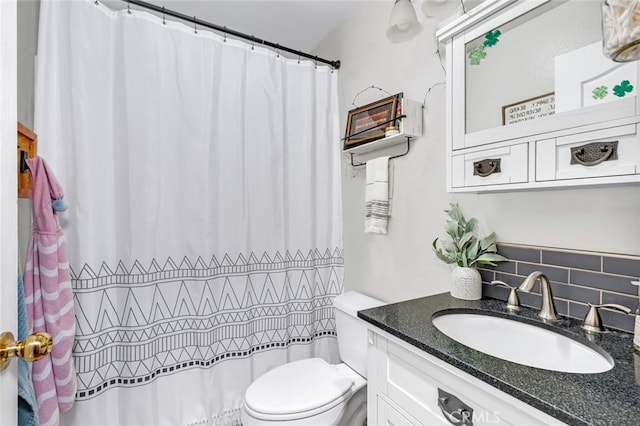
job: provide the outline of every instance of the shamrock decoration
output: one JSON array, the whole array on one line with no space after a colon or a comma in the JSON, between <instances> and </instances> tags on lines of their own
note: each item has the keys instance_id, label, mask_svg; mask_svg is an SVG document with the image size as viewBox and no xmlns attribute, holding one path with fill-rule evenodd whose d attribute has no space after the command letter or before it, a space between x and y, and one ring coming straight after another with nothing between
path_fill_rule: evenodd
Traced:
<instances>
[{"instance_id":1,"label":"shamrock decoration","mask_svg":"<svg viewBox=\"0 0 640 426\"><path fill-rule=\"evenodd\" d=\"M485 39L482 44L474 48L469 52L469 56L471 65L479 65L486 56L487 55L485 49L487 47L492 47L496 45L499 41L500 31L496 29L497 30L487 32L485 35Z\"/></svg>"},{"instance_id":2,"label":"shamrock decoration","mask_svg":"<svg viewBox=\"0 0 640 426\"><path fill-rule=\"evenodd\" d=\"M629 92L629 93L633 91L634 86L630 84L629 80L623 80L619 85L615 85L613 88L613 94L618 97L624 97L627 92Z\"/></svg>"},{"instance_id":3,"label":"shamrock decoration","mask_svg":"<svg viewBox=\"0 0 640 426\"><path fill-rule=\"evenodd\" d=\"M496 31L489 31L489 32L485 34L485 39L483 43L484 46L489 47L495 46L498 43L500 34L502 33L498 30L494 30Z\"/></svg>"},{"instance_id":4,"label":"shamrock decoration","mask_svg":"<svg viewBox=\"0 0 640 426\"><path fill-rule=\"evenodd\" d=\"M601 99L605 97L608 93L608 91L606 86L600 86L593 89L592 93L592 97L595 99Z\"/></svg>"},{"instance_id":5,"label":"shamrock decoration","mask_svg":"<svg viewBox=\"0 0 640 426\"><path fill-rule=\"evenodd\" d=\"M476 47L470 51L469 56L471 65L479 65L482 60L486 57L485 46L481 45Z\"/></svg>"}]
</instances>

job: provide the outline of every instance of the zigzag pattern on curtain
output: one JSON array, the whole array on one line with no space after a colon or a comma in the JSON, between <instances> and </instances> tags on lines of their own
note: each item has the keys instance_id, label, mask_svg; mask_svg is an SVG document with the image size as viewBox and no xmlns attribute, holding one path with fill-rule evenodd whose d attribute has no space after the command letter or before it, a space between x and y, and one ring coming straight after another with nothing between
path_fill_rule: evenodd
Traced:
<instances>
[{"instance_id":1,"label":"zigzag pattern on curtain","mask_svg":"<svg viewBox=\"0 0 640 426\"><path fill-rule=\"evenodd\" d=\"M332 251L310 251L305 255L298 251L294 255L281 253L230 257L226 253L220 262L214 255L208 263L199 257L193 262L185 256L179 264L170 258L160 264L154 259L146 269L136 260L129 269L121 260L114 269L103 263L97 273L88 264L76 269L71 265L71 276L76 306L76 338L73 351L78 380L77 400L90 399L111 388L142 386L159 377L172 374L182 369L209 368L227 359L249 357L254 352L278 349L324 337L335 338L335 323L332 306L334 297L342 292L343 253L339 248Z\"/></svg>"}]
</instances>

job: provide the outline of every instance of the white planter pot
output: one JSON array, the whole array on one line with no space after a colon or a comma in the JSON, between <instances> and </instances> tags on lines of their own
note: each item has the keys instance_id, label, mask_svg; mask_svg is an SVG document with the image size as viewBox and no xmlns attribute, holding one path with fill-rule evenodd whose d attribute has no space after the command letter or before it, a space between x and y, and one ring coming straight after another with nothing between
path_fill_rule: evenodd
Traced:
<instances>
[{"instance_id":1,"label":"white planter pot","mask_svg":"<svg viewBox=\"0 0 640 426\"><path fill-rule=\"evenodd\" d=\"M457 266L452 273L452 285L450 293L452 297L467 300L478 300L482 298L482 282L480 274L475 268L467 267L461 267Z\"/></svg>"}]
</instances>

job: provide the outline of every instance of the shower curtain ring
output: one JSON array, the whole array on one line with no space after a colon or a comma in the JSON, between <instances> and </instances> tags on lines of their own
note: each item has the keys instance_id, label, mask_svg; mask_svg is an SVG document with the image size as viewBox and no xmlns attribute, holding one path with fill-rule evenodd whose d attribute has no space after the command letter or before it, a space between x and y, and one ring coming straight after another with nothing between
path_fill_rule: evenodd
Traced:
<instances>
[{"instance_id":1,"label":"shower curtain ring","mask_svg":"<svg viewBox=\"0 0 640 426\"><path fill-rule=\"evenodd\" d=\"M128 1L127 8L127 12L129 15L132 14L130 5L130 1Z\"/></svg>"},{"instance_id":2,"label":"shower curtain ring","mask_svg":"<svg viewBox=\"0 0 640 426\"><path fill-rule=\"evenodd\" d=\"M163 4L162 9L162 21L163 25L166 25L165 14L165 7Z\"/></svg>"},{"instance_id":3,"label":"shower curtain ring","mask_svg":"<svg viewBox=\"0 0 640 426\"><path fill-rule=\"evenodd\" d=\"M195 34L199 33L197 31L197 27L196 16L193 17L194 23L194 34Z\"/></svg>"},{"instance_id":4,"label":"shower curtain ring","mask_svg":"<svg viewBox=\"0 0 640 426\"><path fill-rule=\"evenodd\" d=\"M251 50L254 50L254 47L255 39L254 35L251 35Z\"/></svg>"},{"instance_id":5,"label":"shower curtain ring","mask_svg":"<svg viewBox=\"0 0 640 426\"><path fill-rule=\"evenodd\" d=\"M297 63L300 64L301 60L301 57L299 52Z\"/></svg>"},{"instance_id":6,"label":"shower curtain ring","mask_svg":"<svg viewBox=\"0 0 640 426\"><path fill-rule=\"evenodd\" d=\"M280 48L279 44L276 44L276 50L277 58L281 57L280 56L279 48Z\"/></svg>"},{"instance_id":7,"label":"shower curtain ring","mask_svg":"<svg viewBox=\"0 0 640 426\"><path fill-rule=\"evenodd\" d=\"M227 28L228 27L224 26L224 33L223 35L224 37L223 40L225 44L227 41Z\"/></svg>"},{"instance_id":8,"label":"shower curtain ring","mask_svg":"<svg viewBox=\"0 0 640 426\"><path fill-rule=\"evenodd\" d=\"M317 55L316 57L315 55L315 69L319 68L318 67L317 63L318 59Z\"/></svg>"}]
</instances>

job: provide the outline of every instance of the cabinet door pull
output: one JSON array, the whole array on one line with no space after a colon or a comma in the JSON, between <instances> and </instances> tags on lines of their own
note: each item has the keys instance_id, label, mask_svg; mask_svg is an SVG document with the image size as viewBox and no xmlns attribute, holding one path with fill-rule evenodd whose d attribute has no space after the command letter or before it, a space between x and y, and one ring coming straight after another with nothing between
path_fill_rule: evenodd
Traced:
<instances>
[{"instance_id":1,"label":"cabinet door pull","mask_svg":"<svg viewBox=\"0 0 640 426\"><path fill-rule=\"evenodd\" d=\"M455 396L441 389L438 389L439 396L438 399L438 405L443 415L449 422L455 426L473 426L473 409L465 404Z\"/></svg>"},{"instance_id":2,"label":"cabinet door pull","mask_svg":"<svg viewBox=\"0 0 640 426\"><path fill-rule=\"evenodd\" d=\"M486 177L492 174L501 172L500 167L501 159L499 158L497 159L486 159L474 162L474 173L472 174L482 177Z\"/></svg>"},{"instance_id":3,"label":"cabinet door pull","mask_svg":"<svg viewBox=\"0 0 640 426\"><path fill-rule=\"evenodd\" d=\"M617 147L618 141L612 141L610 142L597 142L577 147L571 148L571 159L570 164L579 164L585 166L594 166L608 160L617 160Z\"/></svg>"}]
</instances>

